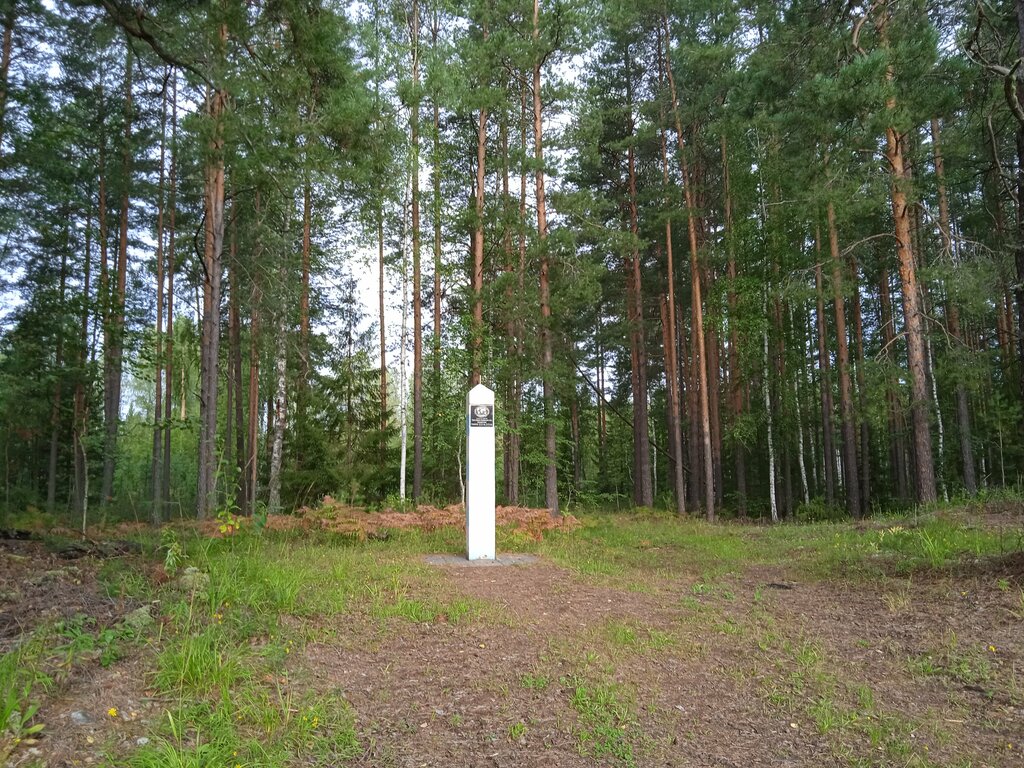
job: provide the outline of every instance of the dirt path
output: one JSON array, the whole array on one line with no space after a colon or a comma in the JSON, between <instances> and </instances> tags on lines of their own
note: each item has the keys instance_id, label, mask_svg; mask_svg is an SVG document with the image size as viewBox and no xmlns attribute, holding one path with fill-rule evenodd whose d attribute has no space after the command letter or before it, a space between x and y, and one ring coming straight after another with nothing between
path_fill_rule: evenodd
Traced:
<instances>
[{"instance_id":1,"label":"dirt path","mask_svg":"<svg viewBox=\"0 0 1024 768\"><path fill-rule=\"evenodd\" d=\"M308 663L322 684L340 687L355 709L366 746L363 765L406 767L430 765L489 766L589 766L616 761L595 753L594 745L578 735L591 727L570 704L579 680L620 686L635 718L633 752L635 764L677 766L829 766L827 745L817 733L793 727L784 715L764 711L751 682L730 674L741 659L732 644L694 643L687 637L674 596L640 594L584 583L563 569L546 563L497 569L447 568L437 574L454 593L497 607L501 620L476 621L456 626L435 622L408 627L391 625L395 631L371 650L344 650L327 643L308 647ZM634 628L639 641L612 646L609 659L608 627ZM644 648L644 633L673 640L660 650ZM513 729L518 722L526 725L522 735Z\"/></svg>"}]
</instances>

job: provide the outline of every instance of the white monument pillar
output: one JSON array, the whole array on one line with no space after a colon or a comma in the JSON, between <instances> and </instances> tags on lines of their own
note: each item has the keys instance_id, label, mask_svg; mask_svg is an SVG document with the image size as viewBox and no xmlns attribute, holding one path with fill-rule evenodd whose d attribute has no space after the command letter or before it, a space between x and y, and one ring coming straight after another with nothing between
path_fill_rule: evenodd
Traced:
<instances>
[{"instance_id":1,"label":"white monument pillar","mask_svg":"<svg viewBox=\"0 0 1024 768\"><path fill-rule=\"evenodd\" d=\"M494 392L483 385L479 384L470 390L467 396L466 481L466 539L468 560L487 559L494 560L496 555L495 534L495 403Z\"/></svg>"}]
</instances>

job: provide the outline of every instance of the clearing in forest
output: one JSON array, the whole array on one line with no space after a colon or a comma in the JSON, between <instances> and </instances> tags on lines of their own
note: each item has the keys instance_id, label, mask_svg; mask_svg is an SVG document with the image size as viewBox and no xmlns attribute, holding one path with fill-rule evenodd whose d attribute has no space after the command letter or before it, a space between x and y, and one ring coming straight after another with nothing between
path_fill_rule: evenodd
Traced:
<instances>
[{"instance_id":1,"label":"clearing in forest","mask_svg":"<svg viewBox=\"0 0 1024 768\"><path fill-rule=\"evenodd\" d=\"M534 553L533 564L496 568L429 566L425 554L459 552L463 535L457 526L388 526L338 534L315 513L221 536L191 527L136 534L143 552L63 546L59 540L4 541L0 554L2 761L11 766L594 766L884 766L1017 766L1023 749L1024 506L1006 503L861 524L713 525L650 511L627 515L587 514L564 526L533 525L529 512L514 513L499 530L498 550Z\"/></svg>"}]
</instances>

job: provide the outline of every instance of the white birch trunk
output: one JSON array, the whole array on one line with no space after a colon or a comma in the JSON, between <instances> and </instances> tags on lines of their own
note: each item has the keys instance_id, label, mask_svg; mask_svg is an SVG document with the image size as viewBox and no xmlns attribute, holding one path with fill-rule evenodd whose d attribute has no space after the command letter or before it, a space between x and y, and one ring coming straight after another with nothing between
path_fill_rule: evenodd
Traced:
<instances>
[{"instance_id":1,"label":"white birch trunk","mask_svg":"<svg viewBox=\"0 0 1024 768\"><path fill-rule=\"evenodd\" d=\"M776 464L773 439L773 420L768 373L769 347L768 334L766 326L763 336L763 388L764 400L767 417L767 437L769 460L769 481L771 517L773 522L778 522L778 511L776 495ZM767 304L765 304L765 315L767 318Z\"/></svg>"},{"instance_id":2,"label":"white birch trunk","mask_svg":"<svg viewBox=\"0 0 1024 768\"><path fill-rule=\"evenodd\" d=\"M802 486L803 497L805 505L809 504L809 495L808 478L806 469L803 425L800 401L800 388L799 384L802 377L803 364L800 367L801 373L793 378L798 434L798 461ZM793 329L795 332L795 326L792 308L790 308L790 322Z\"/></svg>"},{"instance_id":3,"label":"white birch trunk","mask_svg":"<svg viewBox=\"0 0 1024 768\"><path fill-rule=\"evenodd\" d=\"M281 473L286 414L286 384L287 352L285 328L283 320L278 322L276 359L275 363L276 373L276 390L274 398L274 428L272 445L270 474L268 486L268 510L270 514L278 514L281 510Z\"/></svg>"},{"instance_id":4,"label":"white birch trunk","mask_svg":"<svg viewBox=\"0 0 1024 768\"><path fill-rule=\"evenodd\" d=\"M948 503L949 499L948 491L944 477L944 426L933 366L932 346L929 338L926 335L927 374L931 384L931 393L933 398L937 421L938 445L938 456L937 469L938 479L944 501Z\"/></svg>"},{"instance_id":5,"label":"white birch trunk","mask_svg":"<svg viewBox=\"0 0 1024 768\"><path fill-rule=\"evenodd\" d=\"M402 243L402 315L400 339L399 404L400 439L400 464L399 495L402 502L406 500L406 487L408 436L407 413L407 381L406 377L408 330L408 251L406 240L408 235L408 225L406 214L408 207L403 205ZM407 196L411 196L411 176L406 192Z\"/></svg>"}]
</instances>

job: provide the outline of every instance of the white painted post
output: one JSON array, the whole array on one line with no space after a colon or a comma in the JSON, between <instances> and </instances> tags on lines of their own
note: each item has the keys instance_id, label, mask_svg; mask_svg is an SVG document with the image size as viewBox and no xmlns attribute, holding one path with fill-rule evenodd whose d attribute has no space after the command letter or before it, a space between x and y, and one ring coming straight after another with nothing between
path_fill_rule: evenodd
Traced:
<instances>
[{"instance_id":1,"label":"white painted post","mask_svg":"<svg viewBox=\"0 0 1024 768\"><path fill-rule=\"evenodd\" d=\"M466 508L466 539L468 560L495 559L495 429L494 425L495 409L494 392L483 385L478 383L467 395Z\"/></svg>"}]
</instances>

